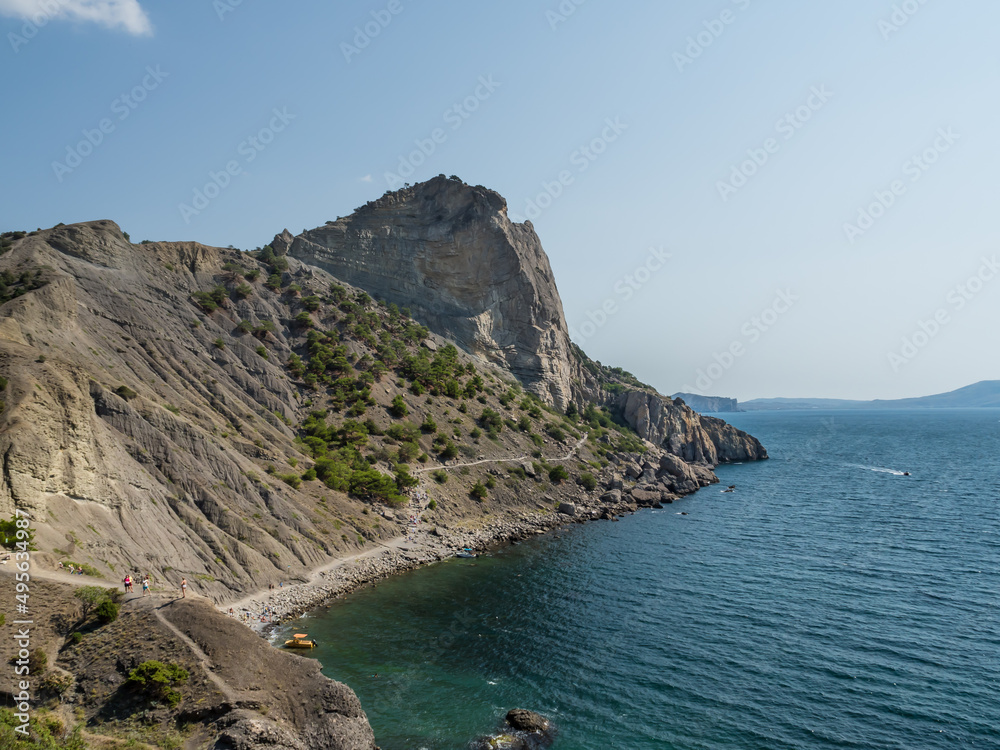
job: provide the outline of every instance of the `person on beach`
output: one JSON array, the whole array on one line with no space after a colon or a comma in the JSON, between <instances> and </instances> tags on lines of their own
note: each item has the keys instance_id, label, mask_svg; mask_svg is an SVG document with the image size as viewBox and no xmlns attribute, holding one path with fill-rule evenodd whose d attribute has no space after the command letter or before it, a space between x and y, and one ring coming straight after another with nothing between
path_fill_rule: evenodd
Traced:
<instances>
[{"instance_id":1,"label":"person on beach","mask_svg":"<svg viewBox=\"0 0 1000 750\"><path fill-rule=\"evenodd\" d=\"M187 583L186 578L183 578L181 584L182 598L186 598Z\"/></svg>"}]
</instances>

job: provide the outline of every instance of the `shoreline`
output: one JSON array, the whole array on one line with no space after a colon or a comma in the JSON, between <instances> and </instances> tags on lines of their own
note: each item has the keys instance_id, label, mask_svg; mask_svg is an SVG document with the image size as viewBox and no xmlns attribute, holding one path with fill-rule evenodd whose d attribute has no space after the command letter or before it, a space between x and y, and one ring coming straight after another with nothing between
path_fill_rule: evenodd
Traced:
<instances>
[{"instance_id":1,"label":"shoreline","mask_svg":"<svg viewBox=\"0 0 1000 750\"><path fill-rule=\"evenodd\" d=\"M332 561L311 571L308 581L273 589L263 589L237 600L214 605L220 612L241 622L266 640L282 624L339 597L396 574L451 558L464 549L470 549L478 554L506 543L521 541L571 523L581 523L597 520L611 520L639 509L639 504L623 500L607 501L580 493L575 499L575 513L563 513L554 509L549 511L513 510L503 517L488 520L482 527L466 530L444 529L438 527L414 529L411 538L400 536L353 555ZM267 619L261 619L265 611L271 612Z\"/></svg>"}]
</instances>

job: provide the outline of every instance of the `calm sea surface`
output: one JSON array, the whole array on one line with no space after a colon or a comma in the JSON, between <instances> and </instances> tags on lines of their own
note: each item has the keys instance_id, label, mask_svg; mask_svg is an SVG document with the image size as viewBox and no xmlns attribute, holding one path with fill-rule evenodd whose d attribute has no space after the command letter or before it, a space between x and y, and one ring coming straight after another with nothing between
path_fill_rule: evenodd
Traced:
<instances>
[{"instance_id":1,"label":"calm sea surface","mask_svg":"<svg viewBox=\"0 0 1000 750\"><path fill-rule=\"evenodd\" d=\"M302 618L283 632L307 631L323 642L316 653L328 675L349 684L359 694L383 750L461 750L474 738L493 732L507 709L522 706L551 716L560 730L553 750L776 748L1000 748L1000 410L746 413L725 416L762 440L773 459L718 469L723 484L737 484L737 492L725 494L715 485L660 511L645 510L619 521L578 525L474 560L445 562L388 580Z\"/></svg>"}]
</instances>

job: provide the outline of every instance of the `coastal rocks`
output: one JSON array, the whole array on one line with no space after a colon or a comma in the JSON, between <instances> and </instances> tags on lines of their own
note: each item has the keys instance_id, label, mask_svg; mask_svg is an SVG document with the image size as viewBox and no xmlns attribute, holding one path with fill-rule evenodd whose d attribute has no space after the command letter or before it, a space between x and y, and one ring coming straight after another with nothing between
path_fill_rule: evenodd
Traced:
<instances>
[{"instance_id":1,"label":"coastal rocks","mask_svg":"<svg viewBox=\"0 0 1000 750\"><path fill-rule=\"evenodd\" d=\"M554 726L547 719L536 713L522 709L513 709L505 716L505 726L499 733L479 740L472 745L479 750L541 750L551 745L555 738Z\"/></svg>"},{"instance_id":2,"label":"coastal rocks","mask_svg":"<svg viewBox=\"0 0 1000 750\"><path fill-rule=\"evenodd\" d=\"M631 490L630 495L639 507L652 507L661 502L661 491L657 488L649 486L637 487Z\"/></svg>"},{"instance_id":3,"label":"coastal rocks","mask_svg":"<svg viewBox=\"0 0 1000 750\"><path fill-rule=\"evenodd\" d=\"M577 507L574 503L566 502L561 502L558 507L557 512L564 515L571 516L577 516Z\"/></svg>"},{"instance_id":4,"label":"coastal rocks","mask_svg":"<svg viewBox=\"0 0 1000 750\"><path fill-rule=\"evenodd\" d=\"M545 718L539 714L525 709L511 709L507 714L505 718L506 722L513 728L517 730L529 732L542 732L548 730L550 726L550 722Z\"/></svg>"},{"instance_id":5,"label":"coastal rocks","mask_svg":"<svg viewBox=\"0 0 1000 750\"><path fill-rule=\"evenodd\" d=\"M622 498L622 493L621 489L613 489L601 495L600 499L602 503L609 504L617 504L621 502Z\"/></svg>"},{"instance_id":6,"label":"coastal rocks","mask_svg":"<svg viewBox=\"0 0 1000 750\"><path fill-rule=\"evenodd\" d=\"M505 368L545 402L564 410L572 398L571 345L562 307L549 262L530 222L516 224L508 218L506 200L493 191L442 176L389 194L358 209L352 215L296 236L287 251L288 255L325 270L340 279L365 289L374 297L409 308L417 320L474 355Z\"/></svg>"},{"instance_id":7,"label":"coastal rocks","mask_svg":"<svg viewBox=\"0 0 1000 750\"><path fill-rule=\"evenodd\" d=\"M691 463L704 463L712 466L734 461L767 459L766 451L757 439L717 418L700 415L688 407L679 398L675 401L655 393L636 390L621 394L616 405L626 422L644 439Z\"/></svg>"}]
</instances>

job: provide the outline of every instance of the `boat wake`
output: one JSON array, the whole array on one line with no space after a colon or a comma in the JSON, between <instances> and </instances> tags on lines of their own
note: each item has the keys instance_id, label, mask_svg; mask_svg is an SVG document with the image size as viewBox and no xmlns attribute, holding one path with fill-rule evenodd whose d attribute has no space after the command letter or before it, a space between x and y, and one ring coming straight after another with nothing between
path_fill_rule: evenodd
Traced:
<instances>
[{"instance_id":1,"label":"boat wake","mask_svg":"<svg viewBox=\"0 0 1000 750\"><path fill-rule=\"evenodd\" d=\"M856 468L863 469L879 473L886 473L897 476L903 476L910 475L906 472L890 468L862 465L850 465Z\"/></svg>"}]
</instances>

